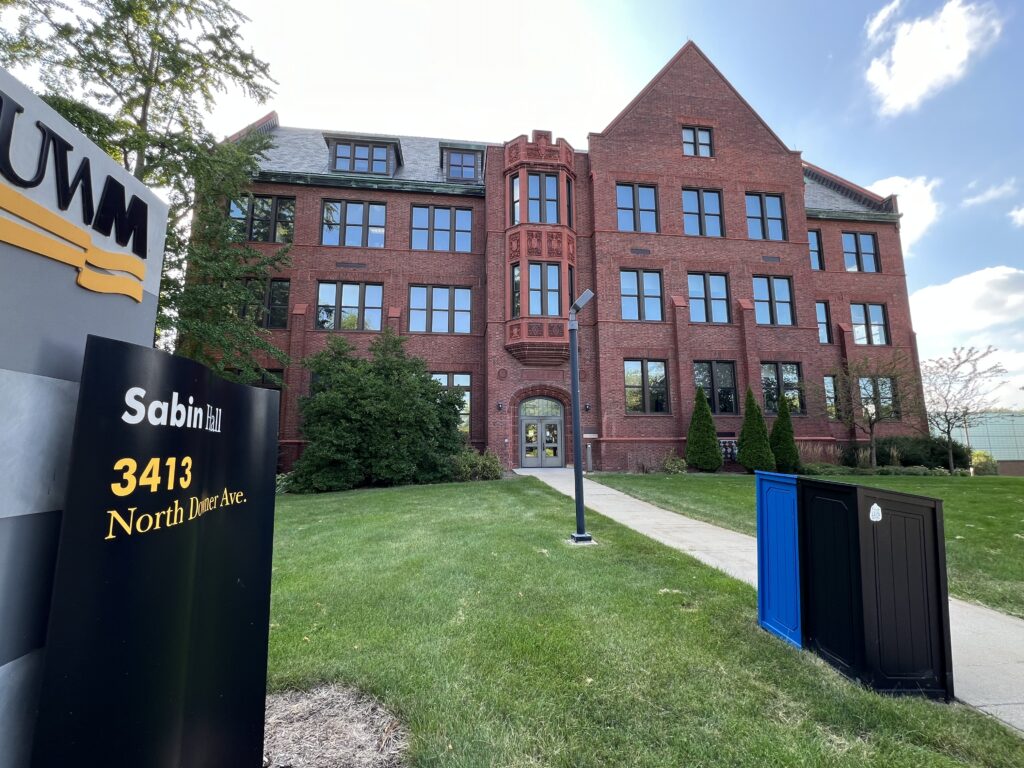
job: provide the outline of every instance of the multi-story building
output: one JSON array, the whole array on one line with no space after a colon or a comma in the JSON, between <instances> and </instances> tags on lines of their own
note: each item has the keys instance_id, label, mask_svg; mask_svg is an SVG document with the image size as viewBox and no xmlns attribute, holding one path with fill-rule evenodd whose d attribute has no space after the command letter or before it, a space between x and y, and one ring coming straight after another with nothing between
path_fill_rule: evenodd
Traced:
<instances>
[{"instance_id":1,"label":"multi-story building","mask_svg":"<svg viewBox=\"0 0 1024 768\"><path fill-rule=\"evenodd\" d=\"M268 285L265 324L294 364L283 372L282 461L287 466L301 450L299 398L309 391L310 375L300 362L340 333L362 351L385 326L408 338L407 351L423 358L443 383L466 391L464 421L472 445L493 450L509 466L560 466L571 453L567 315L572 299L588 287L597 297L580 315L582 430L596 469L655 465L672 449L682 454L698 385L706 390L721 439L736 439L746 387L753 389L769 417L782 397L790 399L798 441L844 442L856 437L834 417L838 393L830 373L848 356L872 357L903 350L916 362L895 198L882 198L807 162L782 142L694 44L689 42L602 132L590 134L586 152L543 130L501 144L281 127L274 112L255 125L276 142L255 181L251 199L231 210L257 248L291 240L291 268ZM882 431L921 429L920 417L898 417L899 381L862 379L850 402L871 400L898 415Z\"/></svg>"}]
</instances>

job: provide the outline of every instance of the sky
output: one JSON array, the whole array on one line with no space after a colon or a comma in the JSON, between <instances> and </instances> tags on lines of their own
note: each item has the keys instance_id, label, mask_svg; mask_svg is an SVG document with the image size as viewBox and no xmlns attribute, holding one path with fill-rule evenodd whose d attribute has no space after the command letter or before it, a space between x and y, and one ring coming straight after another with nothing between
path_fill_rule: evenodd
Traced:
<instances>
[{"instance_id":1,"label":"sky","mask_svg":"<svg viewBox=\"0 0 1024 768\"><path fill-rule=\"evenodd\" d=\"M229 135L274 108L283 125L364 132L397 133L500 142L543 128L586 150L588 133L601 131L688 39L693 39L790 148L802 151L805 159L883 195L898 193L908 286L921 359L948 356L956 345L997 346L997 358L1011 372L999 393L1000 405L1024 408L1024 112L1024 22L1020 0L846 0L842 2L723 0L717 3L683 0L521 0L516 3L450 0L353 2L349 0L234 1L251 19L241 30L245 43L269 63L277 93L263 106L231 93L222 95L207 124L218 135Z\"/></svg>"}]
</instances>

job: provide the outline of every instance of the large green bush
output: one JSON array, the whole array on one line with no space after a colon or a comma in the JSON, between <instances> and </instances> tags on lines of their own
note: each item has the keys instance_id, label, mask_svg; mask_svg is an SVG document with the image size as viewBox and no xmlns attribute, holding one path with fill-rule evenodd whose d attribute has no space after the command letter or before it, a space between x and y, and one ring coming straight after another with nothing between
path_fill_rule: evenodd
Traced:
<instances>
[{"instance_id":1,"label":"large green bush","mask_svg":"<svg viewBox=\"0 0 1024 768\"><path fill-rule=\"evenodd\" d=\"M745 400L745 413L738 442L737 461L750 472L759 471L774 471L776 467L775 459L771 450L767 428L760 408L750 388L748 387Z\"/></svg>"},{"instance_id":2,"label":"large green bush","mask_svg":"<svg viewBox=\"0 0 1024 768\"><path fill-rule=\"evenodd\" d=\"M331 338L326 349L305 361L315 380L309 396L300 401L306 446L289 479L290 492L338 491L369 484L382 486L446 481L454 477L452 457L465 449L465 440L459 430L462 395L459 389L445 389L429 375L423 360L406 355L401 338L387 330L370 346L370 359L357 358L348 342L340 337Z\"/></svg>"},{"instance_id":3,"label":"large green bush","mask_svg":"<svg viewBox=\"0 0 1024 768\"><path fill-rule=\"evenodd\" d=\"M717 435L711 411L704 392L702 388L697 388L694 409L688 431L686 446L686 465L707 472L715 472L722 466L723 460L721 448Z\"/></svg>"},{"instance_id":4,"label":"large green bush","mask_svg":"<svg viewBox=\"0 0 1024 768\"><path fill-rule=\"evenodd\" d=\"M919 436L895 436L878 438L876 442L877 454L877 462L879 466L922 466L932 468L940 467L948 469L948 443L944 438L921 435ZM954 464L956 468L966 468L970 466L970 456L966 446L953 441ZM843 453L843 463L850 467L857 466L857 448L865 446L849 445Z\"/></svg>"},{"instance_id":5,"label":"large green bush","mask_svg":"<svg viewBox=\"0 0 1024 768\"><path fill-rule=\"evenodd\" d=\"M972 454L972 464L975 475L986 476L998 475L998 464L990 452L980 450L974 450Z\"/></svg>"},{"instance_id":6,"label":"large green bush","mask_svg":"<svg viewBox=\"0 0 1024 768\"><path fill-rule=\"evenodd\" d=\"M487 449L483 454L469 447L452 457L453 469L453 479L460 482L467 481L498 480L503 476L503 468L499 458Z\"/></svg>"},{"instance_id":7,"label":"large green bush","mask_svg":"<svg viewBox=\"0 0 1024 768\"><path fill-rule=\"evenodd\" d=\"M770 435L770 446L776 462L776 467L779 472L792 473L798 472L800 468L800 457L797 447L787 398L783 397L779 400L778 414L773 424Z\"/></svg>"}]
</instances>

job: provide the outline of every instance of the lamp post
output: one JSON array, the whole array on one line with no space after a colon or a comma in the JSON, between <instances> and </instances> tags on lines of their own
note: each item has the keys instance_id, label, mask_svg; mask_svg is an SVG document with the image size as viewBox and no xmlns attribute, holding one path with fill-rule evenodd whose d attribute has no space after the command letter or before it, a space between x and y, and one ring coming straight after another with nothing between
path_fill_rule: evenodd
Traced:
<instances>
[{"instance_id":1,"label":"lamp post","mask_svg":"<svg viewBox=\"0 0 1024 768\"><path fill-rule=\"evenodd\" d=\"M592 536L586 532L584 502L582 459L582 437L580 407L578 342L578 327L577 314L595 296L591 290L587 288L570 307L568 324L569 334L571 385L571 401L573 424L573 449L575 489L576 532L569 537L573 543L582 544L592 542Z\"/></svg>"}]
</instances>

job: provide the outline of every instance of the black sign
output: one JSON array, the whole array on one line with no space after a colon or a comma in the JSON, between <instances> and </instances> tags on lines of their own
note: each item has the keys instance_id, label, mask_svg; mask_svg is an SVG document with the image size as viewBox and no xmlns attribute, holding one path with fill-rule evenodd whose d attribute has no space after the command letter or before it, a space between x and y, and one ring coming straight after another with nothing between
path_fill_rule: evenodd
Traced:
<instances>
[{"instance_id":1,"label":"black sign","mask_svg":"<svg viewBox=\"0 0 1024 768\"><path fill-rule=\"evenodd\" d=\"M146 348L90 335L86 348L45 658L42 694L33 755L35 768L102 765L106 768L217 768L262 765L262 758L279 393L225 382L197 363Z\"/></svg>"}]
</instances>

